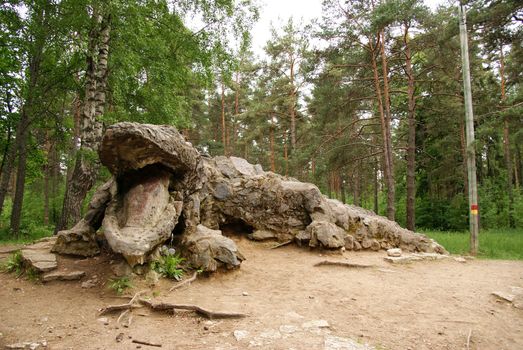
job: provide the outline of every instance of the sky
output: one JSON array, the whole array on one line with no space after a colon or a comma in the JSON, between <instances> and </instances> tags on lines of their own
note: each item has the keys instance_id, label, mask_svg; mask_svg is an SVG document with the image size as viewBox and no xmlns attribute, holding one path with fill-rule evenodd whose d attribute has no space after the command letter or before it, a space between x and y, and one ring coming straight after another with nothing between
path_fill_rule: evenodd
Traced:
<instances>
[{"instance_id":1,"label":"sky","mask_svg":"<svg viewBox=\"0 0 523 350\"><path fill-rule=\"evenodd\" d=\"M321 17L321 6L322 0L257 0L261 6L260 17L252 32L253 40L253 48L255 53L261 54L266 43L271 36L270 28L272 23L275 27L280 27L280 24L284 24L291 15L299 22L301 18L305 24L312 19ZM444 0L424 0L425 4L434 10L440 4L447 2Z\"/></svg>"}]
</instances>

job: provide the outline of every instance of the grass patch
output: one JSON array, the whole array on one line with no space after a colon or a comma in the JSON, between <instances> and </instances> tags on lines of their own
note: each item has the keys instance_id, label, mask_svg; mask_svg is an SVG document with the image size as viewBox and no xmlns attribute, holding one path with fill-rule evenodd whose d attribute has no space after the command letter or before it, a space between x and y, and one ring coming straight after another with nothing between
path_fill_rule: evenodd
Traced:
<instances>
[{"instance_id":1,"label":"grass patch","mask_svg":"<svg viewBox=\"0 0 523 350\"><path fill-rule=\"evenodd\" d=\"M504 229L494 230L492 229L480 231L479 236L479 258L515 260L523 260L523 230L519 229ZM430 231L422 230L421 232L434 239L446 248L450 253L455 254L465 255L469 254L470 248L470 237L469 232L458 232Z\"/></svg>"},{"instance_id":2,"label":"grass patch","mask_svg":"<svg viewBox=\"0 0 523 350\"><path fill-rule=\"evenodd\" d=\"M176 254L176 255L161 256L158 260L152 261L150 265L151 269L155 271L164 277L173 279L180 280L183 275L184 271L181 267L181 265L185 259Z\"/></svg>"},{"instance_id":3,"label":"grass patch","mask_svg":"<svg viewBox=\"0 0 523 350\"><path fill-rule=\"evenodd\" d=\"M119 295L123 294L123 292L134 287L129 277L125 276L123 277L111 279L109 281L109 285L108 287L114 291Z\"/></svg>"}]
</instances>

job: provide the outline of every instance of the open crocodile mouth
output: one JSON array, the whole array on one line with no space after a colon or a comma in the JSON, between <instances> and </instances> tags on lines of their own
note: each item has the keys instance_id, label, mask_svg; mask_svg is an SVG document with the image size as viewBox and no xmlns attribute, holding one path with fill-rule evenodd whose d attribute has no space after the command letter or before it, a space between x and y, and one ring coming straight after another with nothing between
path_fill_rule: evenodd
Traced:
<instances>
[{"instance_id":1,"label":"open crocodile mouth","mask_svg":"<svg viewBox=\"0 0 523 350\"><path fill-rule=\"evenodd\" d=\"M172 129L159 129L160 133L151 135L147 125L138 125L131 123L121 123L118 129L108 129L102 141L100 152L100 159L116 178L112 194L112 199L107 207L103 223L104 234L112 250L123 255L131 266L144 263L149 252L168 239L177 223L183 208L183 196L181 192L174 189L179 186L187 172L195 168L199 159L199 154L191 145L185 144L183 140L170 134ZM173 142L179 141L175 148L169 148L170 143L158 142L167 139Z\"/></svg>"},{"instance_id":2,"label":"open crocodile mouth","mask_svg":"<svg viewBox=\"0 0 523 350\"><path fill-rule=\"evenodd\" d=\"M107 207L103 224L105 237L112 250L122 254L131 266L145 263L146 254L159 244L167 240L177 223L183 207L183 201L175 201L169 190L172 175L164 166L157 165L149 165L142 169L130 172L120 177L116 182L117 192Z\"/></svg>"}]
</instances>

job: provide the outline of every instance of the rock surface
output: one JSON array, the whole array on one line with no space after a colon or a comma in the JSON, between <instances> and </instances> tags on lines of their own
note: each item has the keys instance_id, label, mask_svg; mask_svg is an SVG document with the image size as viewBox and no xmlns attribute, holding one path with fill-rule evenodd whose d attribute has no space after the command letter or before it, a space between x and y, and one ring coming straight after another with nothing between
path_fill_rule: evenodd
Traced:
<instances>
[{"instance_id":1,"label":"rock surface","mask_svg":"<svg viewBox=\"0 0 523 350\"><path fill-rule=\"evenodd\" d=\"M34 269L39 272L46 272L51 271L57 268L57 262L56 255L51 253L45 249L22 249L21 254L24 261L28 266Z\"/></svg>"},{"instance_id":2,"label":"rock surface","mask_svg":"<svg viewBox=\"0 0 523 350\"><path fill-rule=\"evenodd\" d=\"M60 232L53 251L66 254L91 255L98 252L96 231L103 225L103 236L113 251L121 253L131 266L144 263L156 247L172 237L181 244L182 252L193 267L213 271L222 265L228 268L239 266L243 258L232 240L224 237L221 230L225 227L233 227L257 240L274 239L283 242L293 240L302 245L332 249L371 250L398 248L411 252L446 253L445 249L429 238L402 228L397 224L364 209L348 205L325 197L315 185L265 171L258 165L252 165L242 158L221 156L213 158L203 157L174 127L131 123L119 123L109 127L104 135L99 152L101 161L113 175L113 179L99 188L90 204L87 216L71 230Z\"/></svg>"},{"instance_id":3,"label":"rock surface","mask_svg":"<svg viewBox=\"0 0 523 350\"><path fill-rule=\"evenodd\" d=\"M42 282L59 281L64 281L79 280L85 276L85 272L83 271L58 271L54 272L48 273L42 276Z\"/></svg>"}]
</instances>

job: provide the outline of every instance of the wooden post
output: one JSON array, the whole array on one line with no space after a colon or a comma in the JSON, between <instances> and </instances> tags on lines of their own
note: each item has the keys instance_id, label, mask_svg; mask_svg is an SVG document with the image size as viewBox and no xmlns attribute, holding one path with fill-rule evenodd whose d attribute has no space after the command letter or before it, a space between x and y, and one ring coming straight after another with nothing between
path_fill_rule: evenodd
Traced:
<instances>
[{"instance_id":1,"label":"wooden post","mask_svg":"<svg viewBox=\"0 0 523 350\"><path fill-rule=\"evenodd\" d=\"M479 232L479 211L477 199L477 186L475 156L474 135L474 128L472 102L470 75L466 21L466 15L464 6L460 0L459 9L459 21L463 78L464 88L466 127L467 170L468 174L469 203L470 207L469 217L470 221L470 252L473 256L477 254L479 246L478 236Z\"/></svg>"}]
</instances>

